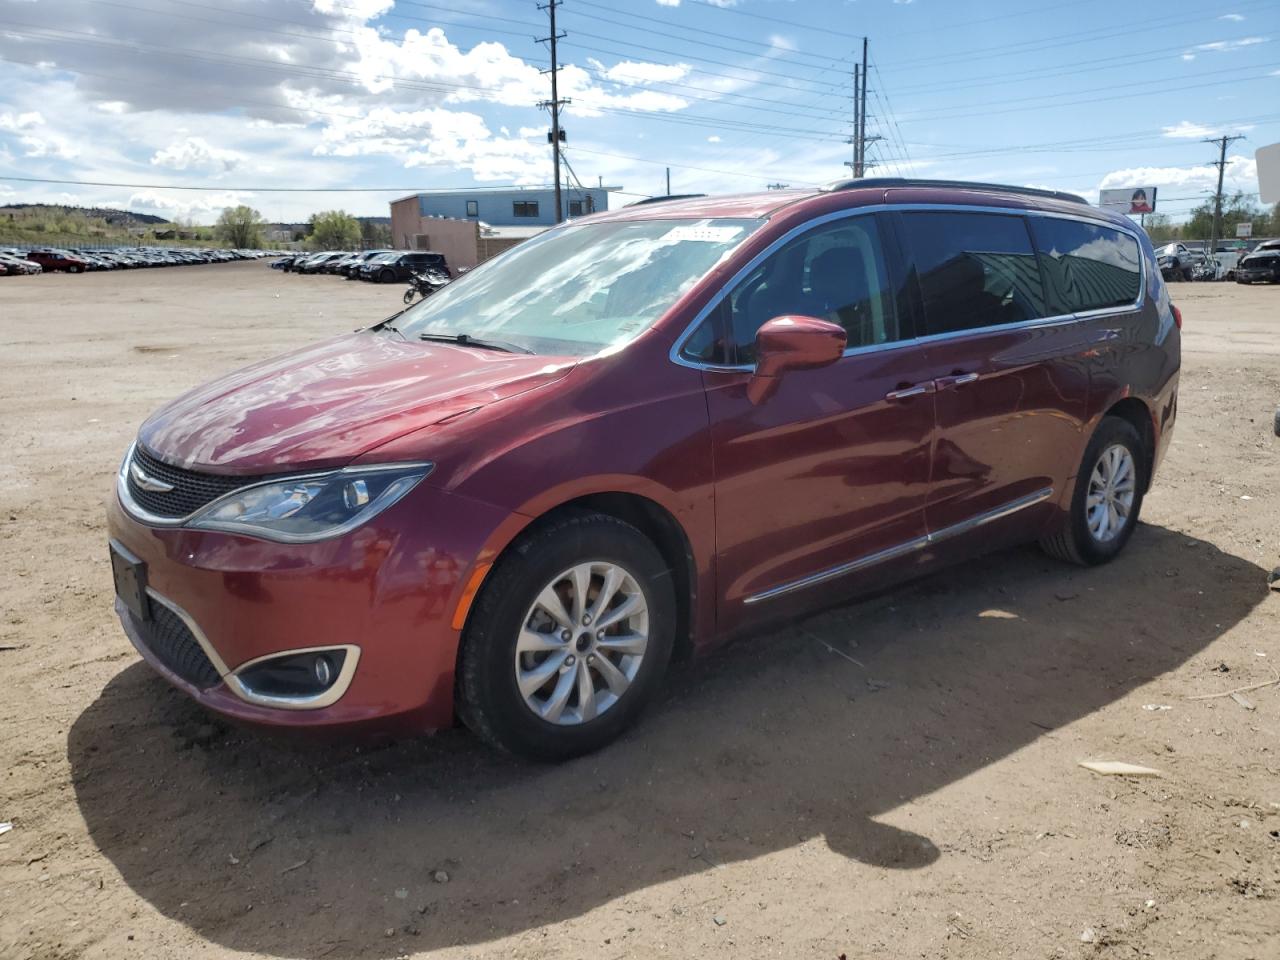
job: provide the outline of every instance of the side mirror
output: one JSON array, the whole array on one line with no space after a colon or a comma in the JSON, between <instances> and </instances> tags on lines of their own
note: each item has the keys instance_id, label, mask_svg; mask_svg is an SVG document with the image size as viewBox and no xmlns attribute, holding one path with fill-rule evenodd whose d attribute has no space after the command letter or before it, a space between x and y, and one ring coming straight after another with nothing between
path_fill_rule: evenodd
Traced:
<instances>
[{"instance_id":1,"label":"side mirror","mask_svg":"<svg viewBox=\"0 0 1280 960\"><path fill-rule=\"evenodd\" d=\"M789 371L820 368L832 364L842 357L847 345L847 332L839 325L825 320L806 316L789 315L772 318L760 327L755 338L756 369L747 386L748 399L754 404L761 403L774 393L783 375Z\"/></svg>"}]
</instances>

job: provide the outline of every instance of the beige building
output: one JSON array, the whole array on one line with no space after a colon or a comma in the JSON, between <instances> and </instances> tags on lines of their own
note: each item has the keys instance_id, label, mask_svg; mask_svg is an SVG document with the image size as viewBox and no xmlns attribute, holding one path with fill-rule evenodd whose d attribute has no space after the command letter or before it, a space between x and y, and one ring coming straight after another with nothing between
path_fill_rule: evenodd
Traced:
<instances>
[{"instance_id":1,"label":"beige building","mask_svg":"<svg viewBox=\"0 0 1280 960\"><path fill-rule=\"evenodd\" d=\"M491 226L472 215L467 219L422 213L421 195L415 194L390 203L392 246L396 249L433 251L443 253L452 268L470 268L547 229L547 225L533 224Z\"/></svg>"}]
</instances>

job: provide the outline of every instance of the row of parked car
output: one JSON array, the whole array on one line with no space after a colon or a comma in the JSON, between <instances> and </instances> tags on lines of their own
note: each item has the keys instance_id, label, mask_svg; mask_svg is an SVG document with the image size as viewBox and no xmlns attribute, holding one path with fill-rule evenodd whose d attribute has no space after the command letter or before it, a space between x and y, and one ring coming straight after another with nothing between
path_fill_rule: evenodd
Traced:
<instances>
[{"instance_id":1,"label":"row of parked car","mask_svg":"<svg viewBox=\"0 0 1280 960\"><path fill-rule=\"evenodd\" d=\"M215 263L255 259L271 255L269 251L140 247L136 248L104 250L53 248L26 249L11 248L0 249L0 276L28 275L47 272L83 273L93 271Z\"/></svg>"},{"instance_id":2,"label":"row of parked car","mask_svg":"<svg viewBox=\"0 0 1280 960\"><path fill-rule=\"evenodd\" d=\"M271 268L302 274L325 274L340 275L349 279L383 283L394 282L408 282L416 275L432 273L442 274L447 279L453 275L443 254L429 251L398 251L385 249L354 252L342 251L328 251L287 256L273 262Z\"/></svg>"},{"instance_id":3,"label":"row of parked car","mask_svg":"<svg viewBox=\"0 0 1280 960\"><path fill-rule=\"evenodd\" d=\"M1240 283L1265 282L1280 282L1280 239L1260 242L1255 249L1219 247L1211 258L1202 250L1194 250L1179 242L1170 243L1157 249L1157 259L1163 278L1168 281L1219 280L1235 281Z\"/></svg>"}]
</instances>

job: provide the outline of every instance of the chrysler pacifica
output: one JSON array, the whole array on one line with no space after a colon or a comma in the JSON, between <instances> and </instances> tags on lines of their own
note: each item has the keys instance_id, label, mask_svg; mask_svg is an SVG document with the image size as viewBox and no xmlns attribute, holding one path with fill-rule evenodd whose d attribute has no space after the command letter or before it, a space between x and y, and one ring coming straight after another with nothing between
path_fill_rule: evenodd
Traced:
<instances>
[{"instance_id":1,"label":"chrysler pacifica","mask_svg":"<svg viewBox=\"0 0 1280 960\"><path fill-rule=\"evenodd\" d=\"M653 697L671 658L984 552L1031 540L1064 561L1094 565L1113 560L1128 540L1175 423L1181 328L1150 243L1130 221L1064 193L933 181L859 180L803 191L654 202L572 221L516 246L395 317L242 370L181 396L146 420L122 463L109 513L117 614L140 653L166 679L215 712L266 725L426 730L461 720L487 741L518 754L557 759L595 749L619 734Z\"/></svg>"}]
</instances>

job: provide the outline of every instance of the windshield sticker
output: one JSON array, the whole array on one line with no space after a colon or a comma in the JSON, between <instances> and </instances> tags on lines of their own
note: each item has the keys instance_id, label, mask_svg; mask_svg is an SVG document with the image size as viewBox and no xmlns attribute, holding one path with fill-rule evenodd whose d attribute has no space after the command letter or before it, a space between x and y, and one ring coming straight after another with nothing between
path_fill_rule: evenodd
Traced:
<instances>
[{"instance_id":1,"label":"windshield sticker","mask_svg":"<svg viewBox=\"0 0 1280 960\"><path fill-rule=\"evenodd\" d=\"M691 241L696 242L727 243L739 237L743 230L742 226L713 226L681 225L673 228L660 238L665 242Z\"/></svg>"}]
</instances>

